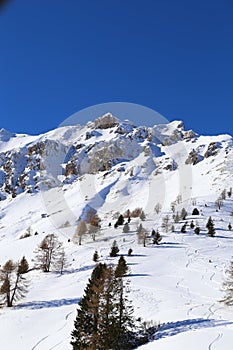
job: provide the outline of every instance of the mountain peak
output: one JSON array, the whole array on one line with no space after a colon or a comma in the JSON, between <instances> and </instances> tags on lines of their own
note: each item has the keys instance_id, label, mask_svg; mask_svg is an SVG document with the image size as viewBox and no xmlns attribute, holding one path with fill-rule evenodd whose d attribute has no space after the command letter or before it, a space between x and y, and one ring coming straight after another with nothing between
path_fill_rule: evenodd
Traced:
<instances>
[{"instance_id":1,"label":"mountain peak","mask_svg":"<svg viewBox=\"0 0 233 350\"><path fill-rule=\"evenodd\" d=\"M3 128L1 129L0 130L0 141L5 142L9 141L10 138L15 136L16 135L12 133Z\"/></svg>"},{"instance_id":2,"label":"mountain peak","mask_svg":"<svg viewBox=\"0 0 233 350\"><path fill-rule=\"evenodd\" d=\"M110 113L109 112L97 118L93 121L92 125L93 123L94 128L105 129L111 128L119 125L120 121L119 119L114 116Z\"/></svg>"}]
</instances>

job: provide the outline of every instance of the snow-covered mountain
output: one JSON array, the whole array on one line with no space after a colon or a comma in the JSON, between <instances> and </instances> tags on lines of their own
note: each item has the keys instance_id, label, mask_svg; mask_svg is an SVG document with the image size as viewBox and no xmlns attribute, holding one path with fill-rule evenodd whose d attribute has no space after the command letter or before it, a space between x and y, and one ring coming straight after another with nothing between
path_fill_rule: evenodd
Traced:
<instances>
[{"instance_id":1,"label":"snow-covered mountain","mask_svg":"<svg viewBox=\"0 0 233 350\"><path fill-rule=\"evenodd\" d=\"M2 200L10 196L15 197L23 192L36 193L45 185L52 188L65 184L72 184L78 181L85 179L85 175L94 175L97 179L102 176L106 182L120 172L124 174L117 182L116 186L128 179L131 184L142 178L150 181L167 171L171 177L180 171L181 166L192 164L202 173L202 168L208 170L209 180L208 190L216 186L214 179L216 170L218 175L216 182L220 182L220 178L225 180L223 173L229 171L232 158L232 137L225 135L213 137L199 136L191 130L185 131L183 123L178 120L167 124L150 127L136 127L130 122L122 122L110 115L106 115L84 126L74 126L62 127L42 135L34 136L13 134L3 129L0 132L0 195Z\"/></svg>"},{"instance_id":2,"label":"snow-covered mountain","mask_svg":"<svg viewBox=\"0 0 233 350\"><path fill-rule=\"evenodd\" d=\"M131 295L136 315L156 321L160 321L163 325L155 336L155 340L141 349L197 349L218 349L231 350L233 338L233 322L232 311L218 301L222 298L221 288L227 266L232 256L233 236L227 227L232 218L232 198L226 198L220 211L216 211L215 202L224 189L229 190L232 185L233 163L233 141L230 135L210 136L201 136L190 130L186 130L181 121L147 127L134 125L129 121L121 121L109 114L83 125L62 127L39 136L21 135L0 130L0 265L4 264L8 259L18 260L25 255L32 269L28 274L31 281L28 295L12 309L1 308L0 313L0 348L10 350L17 348L21 350L71 349L69 342L77 305L94 265L92 257L96 248L101 255L101 261L116 263L117 259L109 258L109 250L113 240L117 240L122 254L126 254L129 248L133 249L134 255L126 258L130 266ZM63 243L69 264L65 273L61 276L55 273L46 274L33 269L34 250L47 233L55 233ZM116 215L140 207L147 213L143 226L149 231L159 228L164 240L158 247L148 243L147 248L138 244L136 230L140 219L132 219L129 233L122 233L122 227L109 227L109 222L114 223ZM101 230L98 234L95 242L86 234L80 247L71 240L79 218L85 219L90 208L94 209L101 218ZM164 215L172 216L171 203L175 204L175 210L180 211L184 206L188 212L187 221L196 220L201 229L201 234L197 237L189 227L186 234L179 231L184 222L174 224L175 232L163 232L161 225ZM216 237L207 237L205 225L209 215L215 219ZM201 211L199 217L190 215L195 206ZM31 236L20 240L29 227ZM163 210L156 214L155 207L158 202Z\"/></svg>"}]
</instances>

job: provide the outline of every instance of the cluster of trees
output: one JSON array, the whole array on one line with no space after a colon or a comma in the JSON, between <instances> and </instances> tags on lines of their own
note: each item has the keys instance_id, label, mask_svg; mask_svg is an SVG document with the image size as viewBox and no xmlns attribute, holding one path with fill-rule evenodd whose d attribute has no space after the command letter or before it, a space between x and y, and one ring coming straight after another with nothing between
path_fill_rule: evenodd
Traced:
<instances>
[{"instance_id":1,"label":"cluster of trees","mask_svg":"<svg viewBox=\"0 0 233 350\"><path fill-rule=\"evenodd\" d=\"M173 219L175 223L179 223L179 221L184 220L186 220L186 218L188 214L187 210L184 208L183 207L181 211L180 214L178 210L175 215L175 212L173 215Z\"/></svg>"},{"instance_id":2,"label":"cluster of trees","mask_svg":"<svg viewBox=\"0 0 233 350\"><path fill-rule=\"evenodd\" d=\"M22 298L26 295L28 286L28 281L25 275L28 271L29 267L28 262L24 256L20 261L21 262L16 263L9 259L0 270L0 280L1 284L0 289L0 294L2 298L3 304L8 307L12 307L14 302Z\"/></svg>"},{"instance_id":3,"label":"cluster of trees","mask_svg":"<svg viewBox=\"0 0 233 350\"><path fill-rule=\"evenodd\" d=\"M174 232L175 230L174 224L178 223L187 219L188 213L186 209L184 207L179 214L178 210L175 214L175 211L172 217L174 223L173 225L171 219L169 215L165 215L162 219L162 222L161 227L163 231L163 232L167 233L170 231ZM206 225L207 230L207 234L211 237L215 237L215 227L213 219L210 216L209 218ZM193 219L190 224L190 228L194 230L195 234L199 235L200 233L200 228L198 224L199 223L194 224ZM183 233L187 233L188 221L186 221L181 227L181 232ZM200 215L199 209L195 208L194 208L192 212L192 215ZM228 228L230 231L232 228L231 223L229 223Z\"/></svg>"},{"instance_id":4,"label":"cluster of trees","mask_svg":"<svg viewBox=\"0 0 233 350\"><path fill-rule=\"evenodd\" d=\"M153 228L151 235L153 239L153 244L156 244L157 245L161 242L162 238L160 234L158 229L155 231Z\"/></svg>"},{"instance_id":5,"label":"cluster of trees","mask_svg":"<svg viewBox=\"0 0 233 350\"><path fill-rule=\"evenodd\" d=\"M131 211L128 208L126 211L123 215L123 217L128 219L129 218L136 218L138 217L142 219L142 221L145 217L145 213L142 208L136 207L138 208L136 208Z\"/></svg>"},{"instance_id":6,"label":"cluster of trees","mask_svg":"<svg viewBox=\"0 0 233 350\"><path fill-rule=\"evenodd\" d=\"M213 237L215 236L215 227L213 219L210 216L209 218L206 225L207 231L208 236ZM194 229L194 233L198 235L200 234L200 228L198 224L195 225L193 221L193 219L190 224L190 228L193 229ZM182 225L181 230L182 233L186 233L187 231L188 221L187 221Z\"/></svg>"},{"instance_id":7,"label":"cluster of trees","mask_svg":"<svg viewBox=\"0 0 233 350\"><path fill-rule=\"evenodd\" d=\"M176 213L176 206L182 202L182 197L180 194L175 201L171 203L171 209L173 213L173 219L175 224L180 222L181 221L186 220L188 214L185 208L182 209L180 214L178 211ZM215 203L216 207L216 210L220 210L223 204L223 201L226 200L227 196L230 198L232 195L232 188L230 188L228 192L225 188L222 192L219 197L216 201ZM171 223L168 215L163 218L162 229L166 232L173 231L174 224L173 226ZM208 232L208 235L212 237L216 234L215 233L214 223L211 217L209 217L206 227ZM198 224L194 225L193 220L190 225L190 228L194 229L195 234L199 234L200 232L200 228ZM185 222L182 226L181 229L181 233L185 233L189 222ZM194 208L192 212L192 215L200 215L199 209L195 208ZM231 223L228 224L228 229L231 230L232 228ZM191 204L196 205L196 200L193 200ZM159 205L157 205L157 206L159 210Z\"/></svg>"},{"instance_id":8,"label":"cluster of trees","mask_svg":"<svg viewBox=\"0 0 233 350\"><path fill-rule=\"evenodd\" d=\"M114 225L114 228L116 228L119 226L120 226L124 225L123 232L127 233L128 231L129 233L129 223L131 222L131 218L134 218L139 217L143 222L146 218L146 215L142 208L137 208L132 211L132 212L128 209L123 215L118 213L115 213L120 215L117 218L117 220ZM127 219L127 222L125 222L125 219Z\"/></svg>"},{"instance_id":9,"label":"cluster of trees","mask_svg":"<svg viewBox=\"0 0 233 350\"><path fill-rule=\"evenodd\" d=\"M179 194L176 199L176 200L171 203L171 210L174 214L176 210L176 206L177 206L182 203L182 196L183 195Z\"/></svg>"},{"instance_id":10,"label":"cluster of trees","mask_svg":"<svg viewBox=\"0 0 233 350\"><path fill-rule=\"evenodd\" d=\"M110 253L110 257L115 257L117 256L119 252L119 248L117 243L116 240L114 240L112 245Z\"/></svg>"},{"instance_id":11,"label":"cluster of trees","mask_svg":"<svg viewBox=\"0 0 233 350\"><path fill-rule=\"evenodd\" d=\"M152 241L152 243L157 245L161 242L162 238L160 234L158 229L155 231L153 228L151 234L149 234L145 228L144 228L141 223L137 228L138 245L139 244L143 244L143 245L145 248L148 240Z\"/></svg>"},{"instance_id":12,"label":"cluster of trees","mask_svg":"<svg viewBox=\"0 0 233 350\"><path fill-rule=\"evenodd\" d=\"M10 259L3 266L0 270L0 295L1 295L3 304L10 308L15 302L23 298L26 294L28 290L28 286L29 282L25 274L29 271L29 264L24 256L19 262L15 262ZM52 270L59 271L62 275L64 268L67 266L67 262L63 246L64 245L60 242L55 234L48 234L46 236L35 250L34 267L40 269L44 272L49 272Z\"/></svg>"},{"instance_id":13,"label":"cluster of trees","mask_svg":"<svg viewBox=\"0 0 233 350\"><path fill-rule=\"evenodd\" d=\"M222 191L220 195L215 202L216 210L221 210L221 209L223 205L225 199L226 201L227 195L229 199L230 197L231 199L232 193L232 189L231 187L228 191L225 189Z\"/></svg>"},{"instance_id":14,"label":"cluster of trees","mask_svg":"<svg viewBox=\"0 0 233 350\"><path fill-rule=\"evenodd\" d=\"M151 333L151 329L146 332L141 332L133 315L133 306L128 298L129 286L129 282L124 280L122 268L121 257L115 270L112 266L100 263L96 265L88 282L81 300L78 305L77 316L75 320L71 343L73 350L89 349L98 350L123 350L133 349L142 344L147 342ZM157 331L157 327L153 327L153 332Z\"/></svg>"},{"instance_id":15,"label":"cluster of trees","mask_svg":"<svg viewBox=\"0 0 233 350\"><path fill-rule=\"evenodd\" d=\"M127 346L133 327L134 321L132 315L133 310L125 295L125 286L122 278L116 278L114 269L110 266L100 263L94 269L85 289L83 298L79 303L76 320L75 320L71 343L74 350L87 349L131 349Z\"/></svg>"},{"instance_id":16,"label":"cluster of trees","mask_svg":"<svg viewBox=\"0 0 233 350\"><path fill-rule=\"evenodd\" d=\"M175 204L181 201L181 196L174 202L172 202L172 206L174 214L173 214L172 218L168 215L166 215L162 218L162 222L161 226L162 232L168 233L169 232L174 232L175 228L174 224L178 223L187 219L188 213L186 209L182 208L181 212L175 212ZM162 238L158 230L156 232L153 230L151 235L149 235L146 229L139 223L137 230L138 244L143 244L145 247L147 239L153 237L153 244L159 244ZM206 224L207 232L208 236L214 237L216 232L215 227L214 220L210 216ZM194 224L193 219L190 224L190 228L193 229L195 234L199 235L201 230L198 223ZM222 192L221 197L222 199L226 198L226 195L231 196L232 194L232 188L228 192L225 190ZM188 220L181 227L181 233L187 233ZM200 215L199 210L195 207L192 212L192 216L196 216ZM161 209L160 203L157 203L155 210L158 214ZM123 231L124 232L129 232L129 226L127 224ZM231 223L228 224L228 228L231 232L232 228ZM196 204L196 200L193 200L193 204ZM174 225L172 222L173 218Z\"/></svg>"},{"instance_id":17,"label":"cluster of trees","mask_svg":"<svg viewBox=\"0 0 233 350\"><path fill-rule=\"evenodd\" d=\"M111 247L110 253L110 257L117 257L119 252L120 251L117 243L115 239ZM99 258L100 260L99 254L97 250L96 249L93 255L93 260L94 262L99 263ZM128 251L128 256L131 256L133 252L132 248L129 248ZM120 259L124 259L122 255Z\"/></svg>"},{"instance_id":18,"label":"cluster of trees","mask_svg":"<svg viewBox=\"0 0 233 350\"><path fill-rule=\"evenodd\" d=\"M73 242L80 245L82 244L82 239L84 235L89 234L92 238L94 242L96 238L96 235L99 231L101 229L101 225L100 224L101 220L95 210L91 209L87 212L85 219L86 220L79 218L77 227L75 233L73 237Z\"/></svg>"}]
</instances>

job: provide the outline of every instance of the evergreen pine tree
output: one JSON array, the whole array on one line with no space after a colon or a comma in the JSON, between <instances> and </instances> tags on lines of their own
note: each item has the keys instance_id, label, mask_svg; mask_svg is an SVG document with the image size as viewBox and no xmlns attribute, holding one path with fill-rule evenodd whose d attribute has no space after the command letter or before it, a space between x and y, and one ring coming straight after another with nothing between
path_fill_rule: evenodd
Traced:
<instances>
[{"instance_id":1,"label":"evergreen pine tree","mask_svg":"<svg viewBox=\"0 0 233 350\"><path fill-rule=\"evenodd\" d=\"M154 229L152 229L151 236L154 237L156 233Z\"/></svg>"},{"instance_id":2,"label":"evergreen pine tree","mask_svg":"<svg viewBox=\"0 0 233 350\"><path fill-rule=\"evenodd\" d=\"M116 241L115 239L112 245L110 253L110 257L116 257L119 251L119 249Z\"/></svg>"},{"instance_id":3,"label":"evergreen pine tree","mask_svg":"<svg viewBox=\"0 0 233 350\"><path fill-rule=\"evenodd\" d=\"M124 218L122 214L118 217L117 224L119 226L124 224Z\"/></svg>"},{"instance_id":4,"label":"evergreen pine tree","mask_svg":"<svg viewBox=\"0 0 233 350\"><path fill-rule=\"evenodd\" d=\"M131 256L133 251L132 248L129 248L128 252L128 256Z\"/></svg>"},{"instance_id":5,"label":"evergreen pine tree","mask_svg":"<svg viewBox=\"0 0 233 350\"><path fill-rule=\"evenodd\" d=\"M181 232L184 233L186 233L186 226L188 225L184 224L181 228Z\"/></svg>"},{"instance_id":6,"label":"evergreen pine tree","mask_svg":"<svg viewBox=\"0 0 233 350\"><path fill-rule=\"evenodd\" d=\"M194 230L195 234L199 235L200 233L200 227L198 226L196 226Z\"/></svg>"},{"instance_id":7,"label":"evergreen pine tree","mask_svg":"<svg viewBox=\"0 0 233 350\"><path fill-rule=\"evenodd\" d=\"M99 255L97 250L96 250L93 255L93 261L97 263L98 261L99 263Z\"/></svg>"},{"instance_id":8,"label":"evergreen pine tree","mask_svg":"<svg viewBox=\"0 0 233 350\"><path fill-rule=\"evenodd\" d=\"M214 223L211 217L210 216L206 225L207 231L208 229L208 234L210 237L214 237L215 235L215 230Z\"/></svg>"},{"instance_id":9,"label":"evergreen pine tree","mask_svg":"<svg viewBox=\"0 0 233 350\"><path fill-rule=\"evenodd\" d=\"M133 348L130 339L132 339L132 331L134 327L134 319L132 315L133 310L127 297L126 288L126 284L121 277L116 277L114 269L103 264L98 264L94 270L85 290L83 297L79 304L77 315L72 333L72 339L71 343L74 350L90 349L97 350L127 350Z\"/></svg>"},{"instance_id":10,"label":"evergreen pine tree","mask_svg":"<svg viewBox=\"0 0 233 350\"><path fill-rule=\"evenodd\" d=\"M115 276L117 277L121 277L125 276L128 270L128 267L126 261L123 256L121 256L118 261L117 268L116 266L115 272Z\"/></svg>"},{"instance_id":11,"label":"evergreen pine tree","mask_svg":"<svg viewBox=\"0 0 233 350\"><path fill-rule=\"evenodd\" d=\"M73 350L90 349L99 349L100 339L101 336L99 332L100 316L100 299L103 292L105 273L106 275L107 268L106 264L98 264L94 269L91 276L85 289L83 298L81 300L78 305L77 316L74 325L75 327L72 333L72 339L71 343L73 347Z\"/></svg>"},{"instance_id":12,"label":"evergreen pine tree","mask_svg":"<svg viewBox=\"0 0 233 350\"><path fill-rule=\"evenodd\" d=\"M29 266L29 265L25 257L24 255L19 264L18 271L20 274L24 274L24 273L28 272Z\"/></svg>"},{"instance_id":13,"label":"evergreen pine tree","mask_svg":"<svg viewBox=\"0 0 233 350\"><path fill-rule=\"evenodd\" d=\"M194 208L192 214L193 215L199 215L199 210L196 208Z\"/></svg>"},{"instance_id":14,"label":"evergreen pine tree","mask_svg":"<svg viewBox=\"0 0 233 350\"><path fill-rule=\"evenodd\" d=\"M114 296L114 306L115 304L114 312L115 318L114 322L114 326L111 331L111 336L112 342L110 347L104 349L120 350L124 349L125 350L129 350L135 348L132 344L133 344L132 340L136 339L138 337L133 332L135 325L135 321L133 315L133 308L128 298L129 285L129 281L124 282L122 277L116 278Z\"/></svg>"},{"instance_id":15,"label":"evergreen pine tree","mask_svg":"<svg viewBox=\"0 0 233 350\"><path fill-rule=\"evenodd\" d=\"M159 244L162 239L162 238L158 230L157 230L154 236L153 240L153 244L159 245Z\"/></svg>"},{"instance_id":16,"label":"evergreen pine tree","mask_svg":"<svg viewBox=\"0 0 233 350\"><path fill-rule=\"evenodd\" d=\"M190 224L190 228L193 229L194 229L195 226L193 220L192 220Z\"/></svg>"}]
</instances>

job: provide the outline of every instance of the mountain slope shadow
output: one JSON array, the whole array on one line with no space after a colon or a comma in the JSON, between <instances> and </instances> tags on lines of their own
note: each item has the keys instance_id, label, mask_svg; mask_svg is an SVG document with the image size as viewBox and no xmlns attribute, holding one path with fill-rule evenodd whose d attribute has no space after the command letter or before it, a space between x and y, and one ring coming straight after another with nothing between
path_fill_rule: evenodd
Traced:
<instances>
[{"instance_id":1,"label":"mountain slope shadow","mask_svg":"<svg viewBox=\"0 0 233 350\"><path fill-rule=\"evenodd\" d=\"M15 307L15 309L28 309L35 310L47 308L55 308L70 305L77 304L80 300L80 298L69 298L67 299L50 300L46 301L37 301L27 302L23 304L21 304Z\"/></svg>"},{"instance_id":2,"label":"mountain slope shadow","mask_svg":"<svg viewBox=\"0 0 233 350\"><path fill-rule=\"evenodd\" d=\"M96 210L100 208L104 203L107 197L110 192L112 187L118 182L119 178L119 177L107 186L100 191L95 194L88 204L85 205L80 216L83 220L86 220L86 216L88 212L92 209Z\"/></svg>"},{"instance_id":3,"label":"mountain slope shadow","mask_svg":"<svg viewBox=\"0 0 233 350\"><path fill-rule=\"evenodd\" d=\"M161 326L154 336L154 340L156 340L168 337L175 336L175 335L189 331L197 330L205 328L210 328L222 326L231 325L233 324L233 322L221 320L207 319L197 318L199 319L190 319L174 322L169 322L161 325Z\"/></svg>"}]
</instances>

